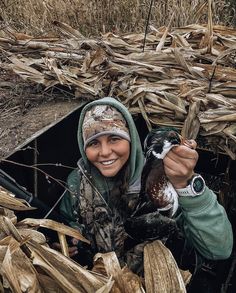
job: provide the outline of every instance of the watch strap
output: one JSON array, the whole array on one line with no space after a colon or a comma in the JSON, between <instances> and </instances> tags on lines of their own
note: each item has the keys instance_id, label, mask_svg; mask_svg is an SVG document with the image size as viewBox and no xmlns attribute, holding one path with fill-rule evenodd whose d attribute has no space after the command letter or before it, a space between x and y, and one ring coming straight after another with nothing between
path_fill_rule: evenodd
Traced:
<instances>
[{"instance_id":1,"label":"watch strap","mask_svg":"<svg viewBox=\"0 0 236 293\"><path fill-rule=\"evenodd\" d=\"M193 194L191 187L191 185L187 185L189 186L184 187L186 188L176 189L177 194L180 196L194 197L197 195Z\"/></svg>"}]
</instances>

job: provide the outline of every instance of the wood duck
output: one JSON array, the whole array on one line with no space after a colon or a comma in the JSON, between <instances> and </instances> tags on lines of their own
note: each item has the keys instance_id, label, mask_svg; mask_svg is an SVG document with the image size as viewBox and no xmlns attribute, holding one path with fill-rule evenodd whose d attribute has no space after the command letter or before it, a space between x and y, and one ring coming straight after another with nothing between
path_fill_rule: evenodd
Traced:
<instances>
[{"instance_id":1,"label":"wood duck","mask_svg":"<svg viewBox=\"0 0 236 293\"><path fill-rule=\"evenodd\" d=\"M142 173L141 182L141 194L150 200L158 211L164 215L172 218L178 207L178 196L173 186L169 181L164 171L163 159L173 146L179 145L182 143L182 139L178 132L172 128L165 127L153 130L149 133L144 142L144 152L146 160Z\"/></svg>"},{"instance_id":2,"label":"wood duck","mask_svg":"<svg viewBox=\"0 0 236 293\"><path fill-rule=\"evenodd\" d=\"M145 165L142 172L141 181L140 202L132 215L125 223L125 229L131 238L138 240L147 240L160 239L165 240L179 232L175 220L172 218L178 208L178 196L174 188L165 174L163 160L166 154L170 151L172 147L182 144L188 145L188 141L184 140L173 128L163 127L151 131L146 138L144 142Z\"/></svg>"}]
</instances>

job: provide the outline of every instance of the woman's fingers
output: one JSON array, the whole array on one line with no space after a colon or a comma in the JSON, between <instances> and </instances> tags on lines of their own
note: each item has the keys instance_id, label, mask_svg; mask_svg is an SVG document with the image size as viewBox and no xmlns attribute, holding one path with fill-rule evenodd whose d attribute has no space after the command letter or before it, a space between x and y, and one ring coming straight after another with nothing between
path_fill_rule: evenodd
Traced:
<instances>
[{"instance_id":1,"label":"woman's fingers","mask_svg":"<svg viewBox=\"0 0 236 293\"><path fill-rule=\"evenodd\" d=\"M72 243L74 246L72 246L68 248L70 258L71 257L72 257L76 255L77 253L78 255L78 249L76 245L75 247L75 245L76 244ZM52 243L51 247L56 250L59 251L61 251L61 247L60 243L59 243L56 242ZM73 237L72 241L74 239ZM77 243L78 245L78 242Z\"/></svg>"},{"instance_id":2,"label":"woman's fingers","mask_svg":"<svg viewBox=\"0 0 236 293\"><path fill-rule=\"evenodd\" d=\"M79 240L75 238L74 238L72 238L71 241L72 244L76 246L77 244L78 246Z\"/></svg>"},{"instance_id":3,"label":"woman's fingers","mask_svg":"<svg viewBox=\"0 0 236 293\"><path fill-rule=\"evenodd\" d=\"M165 172L168 178L175 188L181 188L186 187L188 181L192 176L194 173L194 169L196 165L198 158L198 154L195 150L196 145L194 141L193 140L192 147L194 148L190 148L190 146L187 146L183 145L175 147L167 154L163 161L164 163Z\"/></svg>"},{"instance_id":4,"label":"woman's fingers","mask_svg":"<svg viewBox=\"0 0 236 293\"><path fill-rule=\"evenodd\" d=\"M171 169L172 164L173 165L173 169L176 169L177 165L180 164L186 165L190 167L195 167L196 163L198 159L198 154L194 149L181 145L182 146L175 147L168 153L164 159L164 164L168 165Z\"/></svg>"},{"instance_id":5,"label":"woman's fingers","mask_svg":"<svg viewBox=\"0 0 236 293\"><path fill-rule=\"evenodd\" d=\"M183 141L183 145L184 145L190 148L195 150L197 148L197 144L195 140L185 140Z\"/></svg>"},{"instance_id":6,"label":"woman's fingers","mask_svg":"<svg viewBox=\"0 0 236 293\"><path fill-rule=\"evenodd\" d=\"M70 258L71 257L72 257L78 254L78 250L77 246L73 246L68 248Z\"/></svg>"},{"instance_id":7,"label":"woman's fingers","mask_svg":"<svg viewBox=\"0 0 236 293\"><path fill-rule=\"evenodd\" d=\"M56 250L61 251L61 247L60 243L56 242L52 243L51 247Z\"/></svg>"}]
</instances>

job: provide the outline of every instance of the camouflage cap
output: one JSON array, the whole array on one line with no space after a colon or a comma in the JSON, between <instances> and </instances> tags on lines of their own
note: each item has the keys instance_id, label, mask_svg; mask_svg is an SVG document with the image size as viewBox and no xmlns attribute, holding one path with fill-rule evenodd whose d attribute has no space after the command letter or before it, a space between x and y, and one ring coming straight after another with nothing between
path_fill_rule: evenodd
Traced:
<instances>
[{"instance_id":1,"label":"camouflage cap","mask_svg":"<svg viewBox=\"0 0 236 293\"><path fill-rule=\"evenodd\" d=\"M106 135L111 134L117 135L129 141L130 141L130 136L129 131L126 124L126 121L123 116L118 110L113 107L109 105L96 105L88 110L85 115L82 127L82 131L84 144L84 149L86 149L87 145L94 139L102 135Z\"/></svg>"}]
</instances>

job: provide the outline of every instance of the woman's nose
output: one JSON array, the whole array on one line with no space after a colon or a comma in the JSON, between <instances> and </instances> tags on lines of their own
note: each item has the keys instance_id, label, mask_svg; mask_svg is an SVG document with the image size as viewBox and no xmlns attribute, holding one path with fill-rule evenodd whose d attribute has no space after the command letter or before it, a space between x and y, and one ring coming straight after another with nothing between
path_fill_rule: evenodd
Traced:
<instances>
[{"instance_id":1,"label":"woman's nose","mask_svg":"<svg viewBox=\"0 0 236 293\"><path fill-rule=\"evenodd\" d=\"M111 154L112 150L110 146L107 142L103 142L101 145L100 150L100 155L105 156L109 156Z\"/></svg>"}]
</instances>

